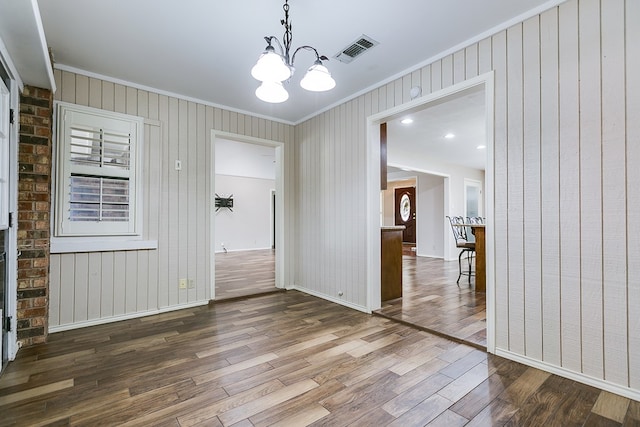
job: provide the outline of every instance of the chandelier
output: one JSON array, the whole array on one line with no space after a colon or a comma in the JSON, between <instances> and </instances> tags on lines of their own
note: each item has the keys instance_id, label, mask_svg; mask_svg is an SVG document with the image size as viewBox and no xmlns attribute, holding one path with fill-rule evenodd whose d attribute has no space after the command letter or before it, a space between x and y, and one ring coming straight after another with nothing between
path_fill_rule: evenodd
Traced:
<instances>
[{"instance_id":1,"label":"chandelier","mask_svg":"<svg viewBox=\"0 0 640 427\"><path fill-rule=\"evenodd\" d=\"M285 29L283 37L284 48L278 39L274 36L264 36L267 46L251 71L251 75L262 83L255 91L256 96L263 101L271 103L280 103L286 101L289 95L282 83L291 78L295 71L294 64L297 53L301 50L314 51L316 59L300 82L301 87L309 91L322 92L334 88L336 84L328 70L322 63L323 60L327 61L328 57L319 55L316 49L307 45L299 47L290 56L290 51L292 39L292 26L289 20L289 9L288 0L286 0L283 6L285 18L281 22ZM278 51L273 47L274 41Z\"/></svg>"}]
</instances>

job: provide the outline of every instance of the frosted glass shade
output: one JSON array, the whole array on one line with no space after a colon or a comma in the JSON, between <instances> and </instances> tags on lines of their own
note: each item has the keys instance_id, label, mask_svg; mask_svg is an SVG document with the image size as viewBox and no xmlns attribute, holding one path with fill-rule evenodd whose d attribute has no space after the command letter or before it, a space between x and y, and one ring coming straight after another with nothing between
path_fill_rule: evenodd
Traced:
<instances>
[{"instance_id":1,"label":"frosted glass shade","mask_svg":"<svg viewBox=\"0 0 640 427\"><path fill-rule=\"evenodd\" d=\"M331 76L327 68L318 61L310 67L302 80L301 79L300 86L307 90L318 92L326 91L334 88L336 84L335 80Z\"/></svg>"},{"instance_id":2,"label":"frosted glass shade","mask_svg":"<svg viewBox=\"0 0 640 427\"><path fill-rule=\"evenodd\" d=\"M289 79L291 76L291 70L285 63L282 56L278 54L272 49L267 48L267 49L259 58L257 62L251 71L252 76L256 79L263 82L268 81L272 82L276 81L280 82Z\"/></svg>"},{"instance_id":3,"label":"frosted glass shade","mask_svg":"<svg viewBox=\"0 0 640 427\"><path fill-rule=\"evenodd\" d=\"M282 83L278 81L274 82L265 81L256 89L255 93L258 98L263 101L270 103L280 103L285 101L288 99L289 95L285 88L283 87Z\"/></svg>"}]
</instances>

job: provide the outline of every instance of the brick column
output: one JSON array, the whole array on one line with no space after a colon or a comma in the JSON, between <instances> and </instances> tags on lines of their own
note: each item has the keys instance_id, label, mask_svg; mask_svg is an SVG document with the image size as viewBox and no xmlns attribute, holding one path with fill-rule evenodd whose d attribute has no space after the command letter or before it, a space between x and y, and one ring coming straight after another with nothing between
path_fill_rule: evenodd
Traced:
<instances>
[{"instance_id":1,"label":"brick column","mask_svg":"<svg viewBox=\"0 0 640 427\"><path fill-rule=\"evenodd\" d=\"M18 234L17 243L20 254L18 258L17 323L17 339L24 346L45 342L48 331L49 257L51 198L52 123L53 98L50 90L25 86L20 99L20 106L18 204Z\"/></svg>"}]
</instances>

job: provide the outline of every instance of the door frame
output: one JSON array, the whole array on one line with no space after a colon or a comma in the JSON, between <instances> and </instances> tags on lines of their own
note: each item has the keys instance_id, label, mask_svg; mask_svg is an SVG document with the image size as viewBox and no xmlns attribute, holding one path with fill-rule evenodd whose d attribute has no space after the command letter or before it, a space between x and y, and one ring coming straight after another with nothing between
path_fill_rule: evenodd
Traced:
<instances>
[{"instance_id":1,"label":"door frame","mask_svg":"<svg viewBox=\"0 0 640 427\"><path fill-rule=\"evenodd\" d=\"M10 329L7 335L7 351L8 361L14 360L18 350L17 331L17 260L18 256L17 239L17 216L18 174L18 154L19 106L19 93L22 88L22 83L17 74L10 59L4 50L0 48L0 69L8 80L8 84L10 109L14 109L14 123L10 124L9 135L9 212L13 213L13 225L6 230L8 234L7 239L5 267L7 272L6 279L6 292L5 296L7 311L6 316L11 318Z\"/></svg>"},{"instance_id":2,"label":"door frame","mask_svg":"<svg viewBox=\"0 0 640 427\"><path fill-rule=\"evenodd\" d=\"M210 275L209 300L215 300L215 230L216 212L213 202L215 190L215 144L217 139L223 139L238 142L271 147L275 148L276 182L275 193L282 195L276 198L276 207L275 225L276 229L275 238L276 253L275 258L275 287L281 289L288 288L287 278L291 277L290 271L292 267L288 261L290 250L288 243L292 240L288 237L294 232L285 227L285 216L290 208L285 177L288 171L285 170L285 142L219 131L214 129L211 134L210 200L209 206L210 224Z\"/></svg>"},{"instance_id":3,"label":"door frame","mask_svg":"<svg viewBox=\"0 0 640 427\"><path fill-rule=\"evenodd\" d=\"M464 211L465 217L469 217L467 210L467 187L476 187L479 189L478 208L478 216L483 216L484 210L484 189L481 181L476 180L468 178L464 178Z\"/></svg>"},{"instance_id":4,"label":"door frame","mask_svg":"<svg viewBox=\"0 0 640 427\"><path fill-rule=\"evenodd\" d=\"M398 106L372 115L367 118L367 136L366 159L367 172L366 195L366 225L367 229L366 254L366 265L368 289L367 294L367 310L376 310L381 307L380 288L381 277L380 270L380 223L379 219L380 185L380 135L379 124L387 121L407 112L423 109L429 104L470 88L483 85L485 96L485 107L486 155L484 212L486 216L486 260L487 288L486 295L487 317L487 351L495 354L495 264L495 254L493 216L494 190L494 167L493 163L494 131L494 71L486 73Z\"/></svg>"}]
</instances>

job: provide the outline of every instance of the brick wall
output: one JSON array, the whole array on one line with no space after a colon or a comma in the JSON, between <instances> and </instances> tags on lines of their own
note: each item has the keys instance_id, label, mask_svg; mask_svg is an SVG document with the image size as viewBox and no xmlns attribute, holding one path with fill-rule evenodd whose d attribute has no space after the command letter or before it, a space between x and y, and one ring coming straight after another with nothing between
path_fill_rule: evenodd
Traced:
<instances>
[{"instance_id":1,"label":"brick wall","mask_svg":"<svg viewBox=\"0 0 640 427\"><path fill-rule=\"evenodd\" d=\"M20 99L18 206L18 249L20 253L18 260L17 321L17 339L24 346L45 342L47 335L49 279L49 254L51 198L51 143L53 100L52 94L50 90L25 86Z\"/></svg>"}]
</instances>

